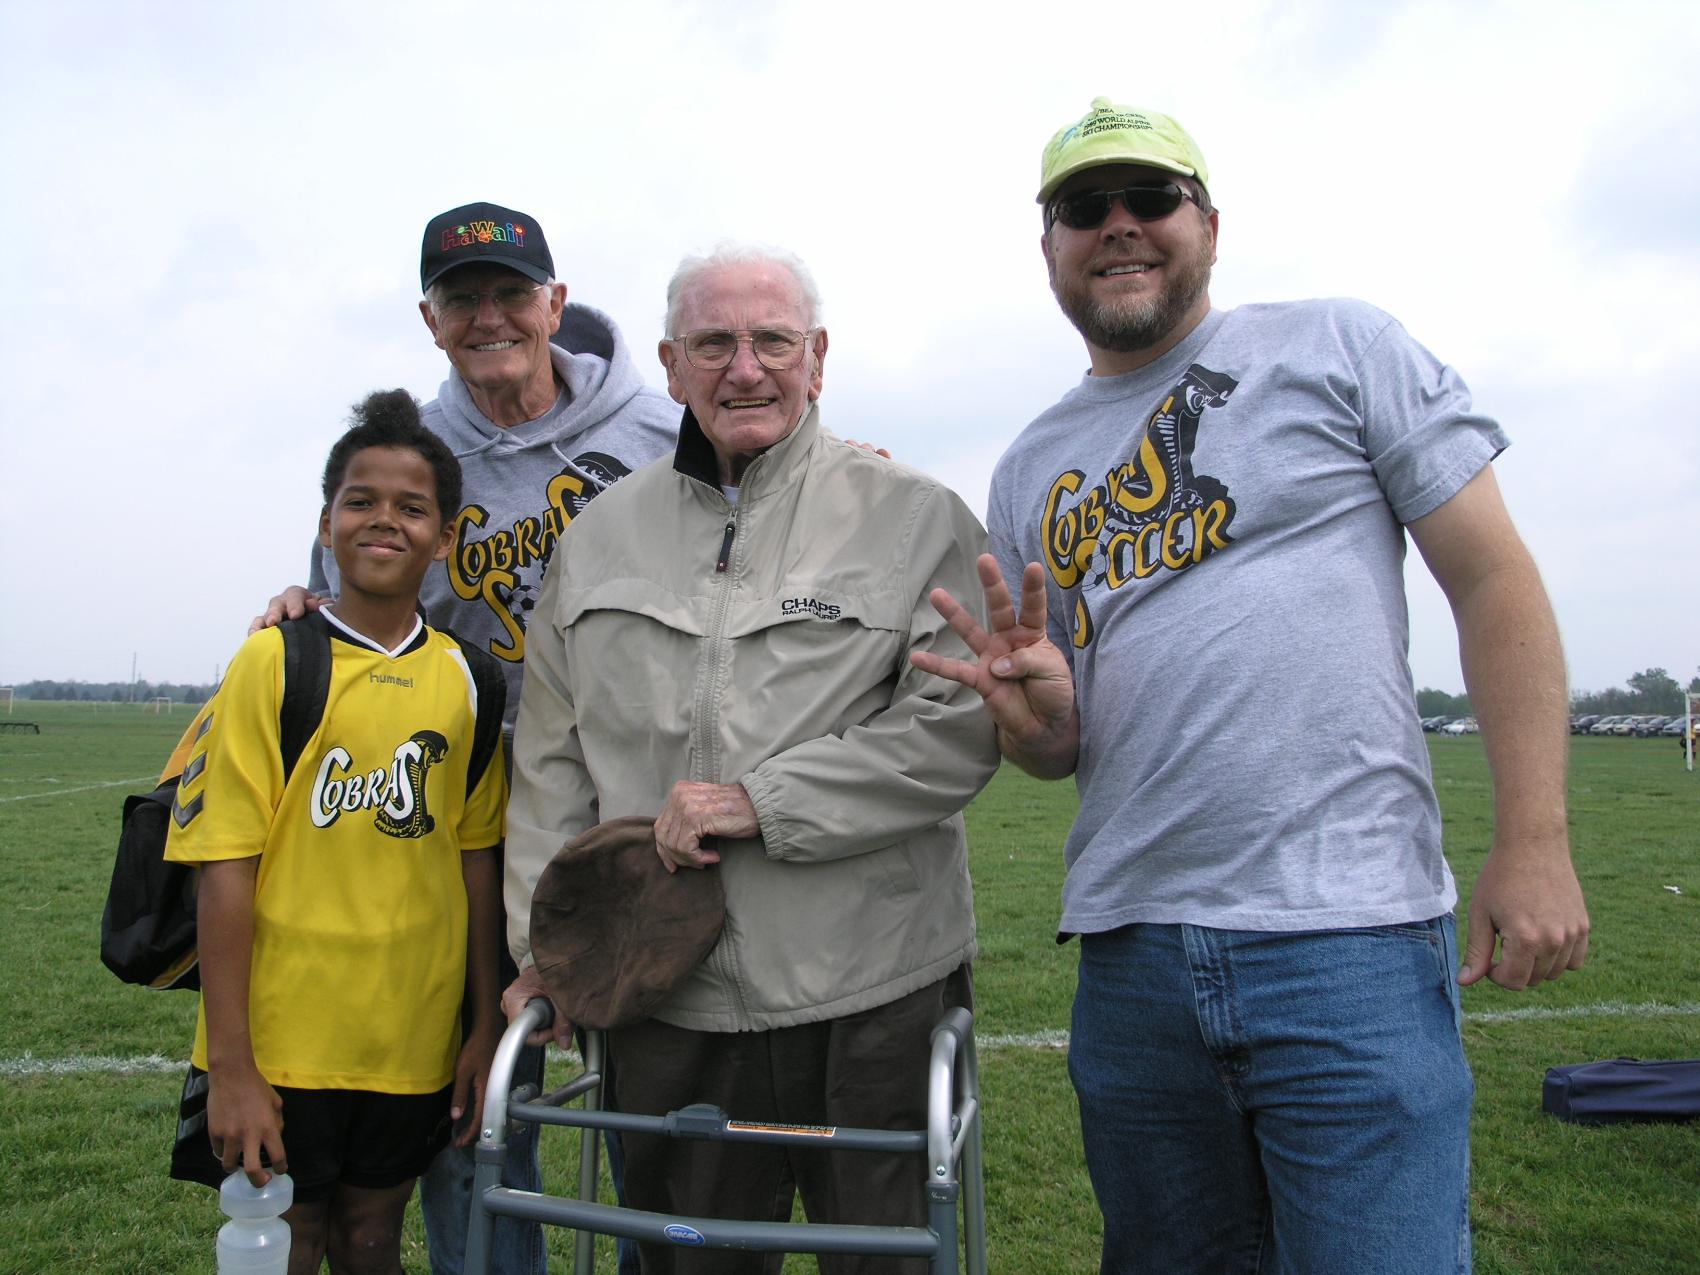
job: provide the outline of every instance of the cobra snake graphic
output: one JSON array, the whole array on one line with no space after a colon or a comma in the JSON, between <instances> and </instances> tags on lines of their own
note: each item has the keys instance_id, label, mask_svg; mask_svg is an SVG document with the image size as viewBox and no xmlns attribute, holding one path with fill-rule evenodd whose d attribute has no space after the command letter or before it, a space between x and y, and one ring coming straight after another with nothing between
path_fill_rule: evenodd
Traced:
<instances>
[{"instance_id":1,"label":"cobra snake graphic","mask_svg":"<svg viewBox=\"0 0 1700 1275\"><path fill-rule=\"evenodd\" d=\"M434 731L422 730L416 732L397 750L398 778L405 778L406 792L396 791L375 816L375 826L381 832L397 838L412 839L424 837L434 830L435 821L426 806L426 777L431 766L447 757L448 745L444 736Z\"/></svg>"},{"instance_id":2,"label":"cobra snake graphic","mask_svg":"<svg viewBox=\"0 0 1700 1275\"><path fill-rule=\"evenodd\" d=\"M1191 463L1201 416L1206 409L1224 406L1239 384L1235 378L1192 363L1149 420L1139 455L1145 462L1145 471L1128 473L1123 482L1136 507L1154 497L1154 503L1130 517L1124 504L1119 517L1113 502L1097 539L1104 546L1117 532L1132 531L1152 523L1160 523L1180 511L1193 509L1227 497L1227 487L1217 479L1196 474ZM1082 589L1075 599L1072 632L1073 645L1081 649L1092 642L1096 629ZM1088 587L1104 584L1108 571L1102 551L1095 555Z\"/></svg>"}]
</instances>

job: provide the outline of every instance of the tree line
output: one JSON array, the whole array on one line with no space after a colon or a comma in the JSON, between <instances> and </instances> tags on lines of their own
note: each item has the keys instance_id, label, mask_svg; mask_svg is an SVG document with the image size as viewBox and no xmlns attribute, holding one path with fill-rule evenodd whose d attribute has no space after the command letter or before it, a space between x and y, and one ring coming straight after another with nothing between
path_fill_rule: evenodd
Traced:
<instances>
[{"instance_id":1,"label":"tree line","mask_svg":"<svg viewBox=\"0 0 1700 1275\"><path fill-rule=\"evenodd\" d=\"M135 683L36 680L13 688L17 699L98 702L143 702L162 697L183 704L200 704L212 694L215 686L140 681ZM1572 714L1677 714L1683 710L1682 685L1666 669L1657 667L1634 673L1623 686L1599 691L1574 691L1571 696ZM1467 696L1424 687L1416 692L1418 716L1469 716L1472 710ZM1688 682L1687 690L1700 694L1700 671Z\"/></svg>"},{"instance_id":2,"label":"tree line","mask_svg":"<svg viewBox=\"0 0 1700 1275\"><path fill-rule=\"evenodd\" d=\"M1570 701L1572 715L1679 714L1683 711L1683 685L1664 668L1656 667L1637 672L1628 678L1625 686L1596 691L1573 691ZM1468 697L1424 687L1416 695L1418 716L1466 716L1472 713ZM1687 684L1687 691L1700 693L1700 671Z\"/></svg>"},{"instance_id":3,"label":"tree line","mask_svg":"<svg viewBox=\"0 0 1700 1275\"><path fill-rule=\"evenodd\" d=\"M209 698L215 688L209 685L196 685L140 681L132 683L37 680L15 686L13 692L16 699L91 702L133 702L144 703L156 698L166 698L175 703L198 704Z\"/></svg>"}]
</instances>

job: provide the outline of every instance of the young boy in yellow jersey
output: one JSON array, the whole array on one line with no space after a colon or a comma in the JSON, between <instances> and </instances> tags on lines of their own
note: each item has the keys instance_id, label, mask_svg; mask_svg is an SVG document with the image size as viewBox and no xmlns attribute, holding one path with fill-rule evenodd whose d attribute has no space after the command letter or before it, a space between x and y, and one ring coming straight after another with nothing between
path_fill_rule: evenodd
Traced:
<instances>
[{"instance_id":1,"label":"young boy in yellow jersey","mask_svg":"<svg viewBox=\"0 0 1700 1275\"><path fill-rule=\"evenodd\" d=\"M476 720L502 711L500 674L475 679L470 665L489 657L421 624L416 605L422 577L453 547L461 483L459 464L440 440L420 425L415 401L401 390L370 395L328 457L319 534L342 575L340 599L301 622L329 624L330 681L322 719L285 782L278 739L284 644L276 628L250 636L229 667L183 778L166 857L199 865L198 921L202 1006L171 1175L216 1186L238 1164L257 1186L270 1177L264 1164L295 1179L290 1272L317 1272L327 1252L334 1272L399 1272L401 1219L415 1180L465 1115L458 1142L471 1141L501 1023L496 967L502 924L498 860L507 785L499 749L478 774L468 774ZM461 1041L463 997L472 1024Z\"/></svg>"}]
</instances>

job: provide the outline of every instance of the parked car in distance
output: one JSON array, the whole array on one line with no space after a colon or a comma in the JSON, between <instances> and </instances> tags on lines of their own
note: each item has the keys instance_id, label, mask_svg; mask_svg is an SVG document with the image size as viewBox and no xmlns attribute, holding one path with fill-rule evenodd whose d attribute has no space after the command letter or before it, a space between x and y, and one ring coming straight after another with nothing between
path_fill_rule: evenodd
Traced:
<instances>
[{"instance_id":1,"label":"parked car in distance","mask_svg":"<svg viewBox=\"0 0 1700 1275\"><path fill-rule=\"evenodd\" d=\"M1479 727L1475 719L1471 717L1465 717L1450 722L1440 728L1440 733L1451 736L1459 736L1479 733Z\"/></svg>"},{"instance_id":2,"label":"parked car in distance","mask_svg":"<svg viewBox=\"0 0 1700 1275\"><path fill-rule=\"evenodd\" d=\"M1680 738L1684 732L1686 719L1682 716L1676 716L1669 719L1667 723L1660 729L1660 734L1672 736Z\"/></svg>"},{"instance_id":3,"label":"parked car in distance","mask_svg":"<svg viewBox=\"0 0 1700 1275\"><path fill-rule=\"evenodd\" d=\"M1586 734L1592 726L1599 721L1601 715L1595 714L1590 714L1571 718L1570 729L1571 734Z\"/></svg>"},{"instance_id":4,"label":"parked car in distance","mask_svg":"<svg viewBox=\"0 0 1700 1275\"><path fill-rule=\"evenodd\" d=\"M1662 715L1649 715L1637 721L1633 729L1634 736L1641 738L1649 737L1659 734L1670 719Z\"/></svg>"},{"instance_id":5,"label":"parked car in distance","mask_svg":"<svg viewBox=\"0 0 1700 1275\"><path fill-rule=\"evenodd\" d=\"M1589 729L1589 735L1610 735L1614 733L1614 728L1621 719L1618 715L1600 717Z\"/></svg>"},{"instance_id":6,"label":"parked car in distance","mask_svg":"<svg viewBox=\"0 0 1700 1275\"><path fill-rule=\"evenodd\" d=\"M1420 725L1423 731L1431 733L1437 732L1448 723L1455 719L1444 715L1437 715L1420 719Z\"/></svg>"}]
</instances>

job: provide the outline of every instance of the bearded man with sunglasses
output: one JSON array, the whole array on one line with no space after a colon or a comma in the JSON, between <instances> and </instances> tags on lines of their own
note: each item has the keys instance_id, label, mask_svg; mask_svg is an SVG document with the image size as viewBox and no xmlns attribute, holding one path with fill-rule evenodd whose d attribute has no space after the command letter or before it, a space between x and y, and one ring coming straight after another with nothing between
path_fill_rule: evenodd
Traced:
<instances>
[{"instance_id":1,"label":"bearded man with sunglasses","mask_svg":"<svg viewBox=\"0 0 1700 1275\"><path fill-rule=\"evenodd\" d=\"M506 1006L543 992L525 925L538 876L560 847L602 820L654 815L655 850L666 870L717 873L725 893L725 922L712 952L669 990L651 1017L614 1026L608 1037L618 1109L655 1115L705 1101L744 1121L920 1129L930 1033L945 1010L968 1003L975 931L961 811L998 765L990 721L972 690L913 667L915 651L961 660L969 651L928 603L931 591L971 589L985 533L965 504L938 481L828 434L818 406L828 342L815 287L803 263L776 250L730 246L682 263L669 286L666 336L658 345L671 396L684 407L677 450L602 494L560 538L531 629L516 737L505 878L511 945L526 967ZM832 1154L734 1142L684 1142L625 1134L627 1202L654 1211L786 1222L796 1188L812 1221L924 1225L923 1164L915 1154ZM645 1272L777 1272L780 1256L642 1244ZM827 1274L924 1272L927 1261L821 1256Z\"/></svg>"},{"instance_id":2,"label":"bearded man with sunglasses","mask_svg":"<svg viewBox=\"0 0 1700 1275\"><path fill-rule=\"evenodd\" d=\"M1507 442L1497 423L1475 412L1463 382L1378 309L1342 300L1212 309L1207 292L1220 227L1200 149L1172 118L1100 100L1047 144L1042 159L1043 252L1057 302L1084 337L1092 368L1079 385L1025 430L994 471L988 521L993 554L980 562L989 628L942 595L935 601L977 656L957 665L923 652L916 664L979 689L995 716L1002 752L1041 777L1076 776L1082 804L1067 843L1061 938L1082 938L1070 1053L1089 1169L1104 1217L1103 1271L1452 1271L1468 1269L1468 1126L1472 1084L1461 1046L1459 988L1483 978L1516 990L1582 967L1589 919L1568 852L1564 792L1567 694L1556 625L1537 571L1509 519L1488 465ZM1464 967L1455 967L1455 897L1407 660L1408 622L1401 574L1407 531L1450 601L1495 789L1495 840L1471 896Z\"/></svg>"}]
</instances>

